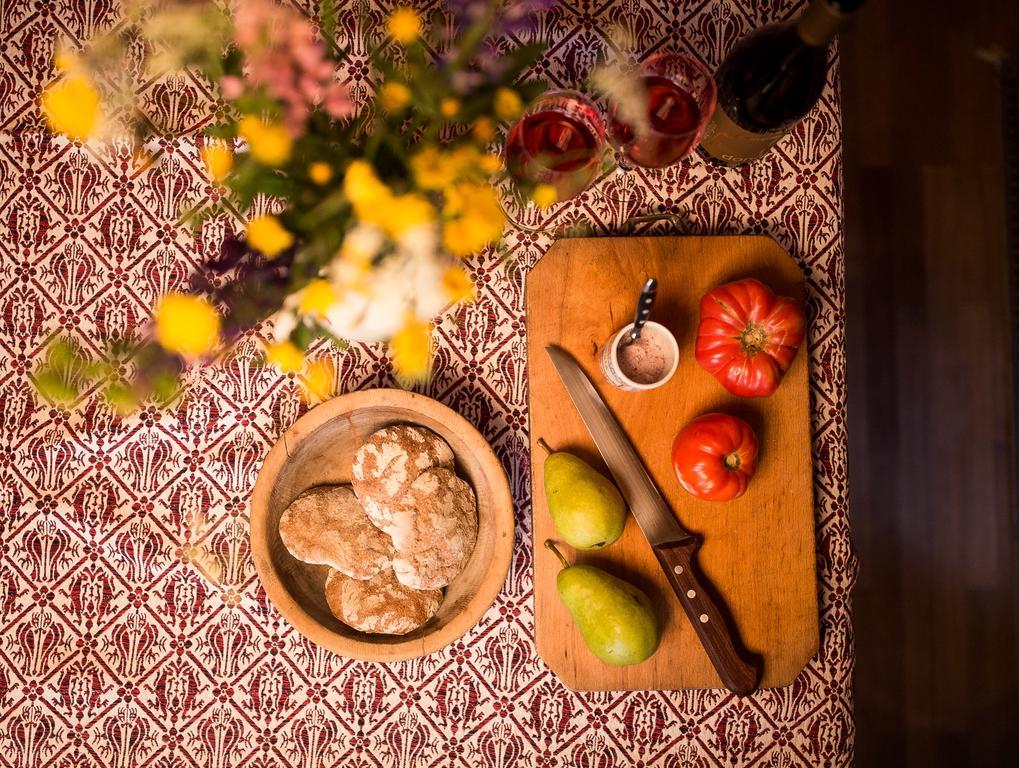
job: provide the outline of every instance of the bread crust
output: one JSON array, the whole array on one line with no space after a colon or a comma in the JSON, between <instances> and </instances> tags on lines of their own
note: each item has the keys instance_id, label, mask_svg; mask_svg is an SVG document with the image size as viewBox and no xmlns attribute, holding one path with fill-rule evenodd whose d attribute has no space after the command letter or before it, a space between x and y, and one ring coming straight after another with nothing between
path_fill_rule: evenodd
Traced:
<instances>
[{"instance_id":1,"label":"bread crust","mask_svg":"<svg viewBox=\"0 0 1019 768\"><path fill-rule=\"evenodd\" d=\"M396 578L392 569L386 569L366 581L352 579L335 570L329 571L324 592L331 611L341 622L361 632L399 635L406 634L426 623L436 612L442 600L442 590L416 590L401 584Z\"/></svg>"},{"instance_id":2,"label":"bread crust","mask_svg":"<svg viewBox=\"0 0 1019 768\"><path fill-rule=\"evenodd\" d=\"M477 538L478 524L476 498L470 485L446 468L433 468L420 473L397 506L390 529L395 550L393 569L401 583L417 589L434 589L448 585L465 567L473 551Z\"/></svg>"},{"instance_id":3,"label":"bread crust","mask_svg":"<svg viewBox=\"0 0 1019 768\"><path fill-rule=\"evenodd\" d=\"M280 517L279 532L282 542L294 557L308 563L327 565L354 579L369 579L390 566L394 550L390 537L372 524L350 486L318 486L304 492L289 505Z\"/></svg>"},{"instance_id":4,"label":"bread crust","mask_svg":"<svg viewBox=\"0 0 1019 768\"><path fill-rule=\"evenodd\" d=\"M356 452L352 467L352 485L368 516L377 527L388 533L392 527L395 507L407 492L411 485L422 472L433 467L454 468L454 458L451 448L441 437L424 428L407 425L396 425L374 432Z\"/></svg>"}]
</instances>

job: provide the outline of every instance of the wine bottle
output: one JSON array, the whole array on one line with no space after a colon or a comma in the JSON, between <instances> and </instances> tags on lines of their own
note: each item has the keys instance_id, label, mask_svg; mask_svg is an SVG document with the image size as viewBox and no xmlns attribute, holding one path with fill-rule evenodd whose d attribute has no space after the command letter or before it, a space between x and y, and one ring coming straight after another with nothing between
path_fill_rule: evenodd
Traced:
<instances>
[{"instance_id":1,"label":"wine bottle","mask_svg":"<svg viewBox=\"0 0 1019 768\"><path fill-rule=\"evenodd\" d=\"M809 5L795 21L765 26L742 39L723 61L716 74L718 93L717 106L705 130L700 147L701 152L721 164L733 166L751 162L762 156L815 105L824 88L827 71L827 47L848 15L862 4L863 0L810 0Z\"/></svg>"}]
</instances>

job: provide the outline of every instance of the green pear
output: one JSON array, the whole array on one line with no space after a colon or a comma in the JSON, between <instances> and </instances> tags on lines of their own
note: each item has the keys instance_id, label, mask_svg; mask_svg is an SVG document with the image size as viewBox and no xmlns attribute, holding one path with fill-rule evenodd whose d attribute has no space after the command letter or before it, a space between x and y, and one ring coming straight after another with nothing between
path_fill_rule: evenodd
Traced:
<instances>
[{"instance_id":1,"label":"green pear","mask_svg":"<svg viewBox=\"0 0 1019 768\"><path fill-rule=\"evenodd\" d=\"M558 534L573 548L583 550L599 549L616 541L622 533L626 522L626 508L620 493L611 481L577 456L564 451L552 451L539 439L539 444L549 452L544 464L544 485L549 512Z\"/></svg>"},{"instance_id":2,"label":"green pear","mask_svg":"<svg viewBox=\"0 0 1019 768\"><path fill-rule=\"evenodd\" d=\"M574 620L588 648L605 663L616 666L636 664L648 659L657 649L660 638L657 617L650 600L644 592L631 584L591 565L570 565L550 540L544 545L556 554L564 568L557 574L557 587L562 601Z\"/></svg>"}]
</instances>

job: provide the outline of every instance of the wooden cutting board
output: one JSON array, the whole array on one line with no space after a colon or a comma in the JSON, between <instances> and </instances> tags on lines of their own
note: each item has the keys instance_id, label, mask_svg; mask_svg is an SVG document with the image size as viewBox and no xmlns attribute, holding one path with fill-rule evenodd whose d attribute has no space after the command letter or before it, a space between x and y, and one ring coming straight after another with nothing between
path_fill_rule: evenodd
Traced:
<instances>
[{"instance_id":1,"label":"wooden cutting board","mask_svg":"<svg viewBox=\"0 0 1019 768\"><path fill-rule=\"evenodd\" d=\"M655 481L685 527L704 536L699 563L729 605L746 647L764 658L762 688L788 685L818 649L818 616L807 345L803 345L777 392L765 399L741 399L731 395L693 359L700 296L718 284L748 276L756 277L779 293L804 299L804 279L801 270L775 241L765 236L564 239L556 243L527 275L526 292L533 501L534 579L537 648L542 657L567 685L576 690L613 690L715 688L722 684L632 516L620 540L597 553L575 552L557 538L544 496L543 452L536 444L541 437L553 448L572 451L608 474L544 348L551 343L565 348L578 360L625 429ZM542 544L549 538L559 541L569 560L597 565L643 588L657 605L664 629L658 652L640 665L617 668L602 663L587 648L555 589L559 562ZM745 496L728 503L696 500L679 486L671 464L671 445L678 430L697 415L717 410L740 416L753 426L761 444L758 471ZM611 333L631 321L638 290L649 276L659 279L658 298L652 318L670 328L679 341L680 359L677 375L662 388L646 392L621 392L607 383L598 367L598 352Z\"/></svg>"}]
</instances>

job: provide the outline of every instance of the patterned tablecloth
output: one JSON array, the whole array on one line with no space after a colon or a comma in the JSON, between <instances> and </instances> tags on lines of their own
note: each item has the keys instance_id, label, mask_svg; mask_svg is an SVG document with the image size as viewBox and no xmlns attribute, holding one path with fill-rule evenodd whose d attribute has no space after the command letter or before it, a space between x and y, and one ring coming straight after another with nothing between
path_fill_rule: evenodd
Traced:
<instances>
[{"instance_id":1,"label":"patterned tablecloth","mask_svg":"<svg viewBox=\"0 0 1019 768\"><path fill-rule=\"evenodd\" d=\"M91 396L72 409L53 407L32 391L32 371L57 333L67 333L93 349L103 335L128 332L147 317L156 297L178 286L236 222L214 219L196 240L174 220L180 205L210 196L188 133L200 128L212 112L207 89L189 76L166 77L138 85L147 110L160 124L184 127L184 136L152 142L154 162L140 162L127 144L95 149L49 138L41 131L35 101L52 75L53 44L62 36L79 42L118 22L113 0L41 0L4 3L0 17L0 656L0 766L34 766L421 766L845 766L852 762L852 627L848 599L856 568L849 541L844 390L840 119L835 66L820 106L762 162L744 170L714 170L695 157L670 170L612 174L575 201L544 215L548 228L587 222L598 232L615 233L634 215L666 212L685 218L688 232L769 232L793 254L807 274L822 635L820 650L791 686L737 699L722 690L578 694L567 690L536 654L533 639L527 392L522 277L550 245L552 235L513 228L505 237L519 271L487 253L470 260L481 298L438 322L437 376L425 391L468 417L495 447L511 480L518 515L515 555L505 588L477 627L447 649L415 661L387 665L350 661L310 645L268 604L248 554L247 502L261 460L275 440L303 411L297 382L257 366L258 343L243 342L224 365L202 375L188 398L163 413L152 408L121 420ZM642 52L689 48L713 67L738 38L761 23L793 15L799 0L564 0L533 32L552 44L536 73L564 86L584 79L613 25L621 25ZM391 385L390 364L381 348L357 345L335 356L338 391ZM367 93L363 48L346 22L339 33L354 44L349 74L355 95ZM359 6L379 21L384 7L374 0Z\"/></svg>"}]
</instances>

